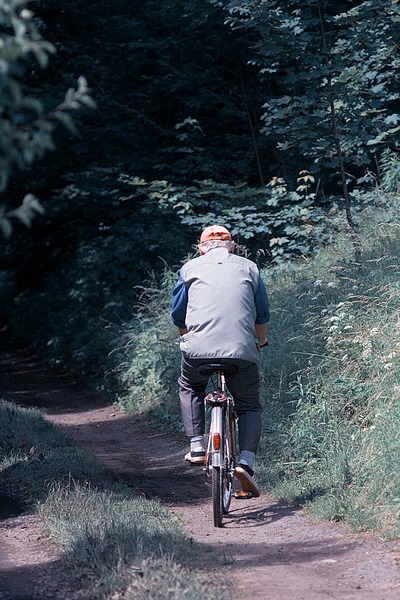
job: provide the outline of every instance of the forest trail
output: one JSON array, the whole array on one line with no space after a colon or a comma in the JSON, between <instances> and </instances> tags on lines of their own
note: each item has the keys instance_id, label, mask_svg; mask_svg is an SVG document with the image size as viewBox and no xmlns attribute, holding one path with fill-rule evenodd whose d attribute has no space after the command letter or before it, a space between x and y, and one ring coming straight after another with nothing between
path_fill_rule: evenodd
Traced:
<instances>
[{"instance_id":1,"label":"forest trail","mask_svg":"<svg viewBox=\"0 0 400 600\"><path fill-rule=\"evenodd\" d=\"M278 502L267 493L249 501L233 500L224 528L216 529L212 523L211 488L202 468L188 465L182 460L187 446L162 432L148 429L142 419L124 414L115 406L109 406L66 376L22 355L4 353L0 357L0 396L19 404L40 407L48 419L79 444L94 454L137 494L158 499L181 518L186 532L200 545L201 559L212 569L226 564L235 581L236 599L255 598L262 600L397 600L400 596L400 541L384 542L372 534L353 534L342 524L314 524L302 511ZM55 589L66 585L56 567L58 550L39 533L37 518L30 516L0 520L0 599L38 600L62 597ZM45 579L47 592L53 588L52 594L37 592ZM75 596L64 591L64 600L72 600Z\"/></svg>"}]
</instances>

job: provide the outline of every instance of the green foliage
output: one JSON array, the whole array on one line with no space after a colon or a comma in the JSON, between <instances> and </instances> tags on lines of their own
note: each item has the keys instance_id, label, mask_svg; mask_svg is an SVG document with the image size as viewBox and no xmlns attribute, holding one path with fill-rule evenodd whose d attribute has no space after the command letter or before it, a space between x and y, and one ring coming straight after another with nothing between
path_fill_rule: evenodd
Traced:
<instances>
[{"instance_id":1,"label":"green foliage","mask_svg":"<svg viewBox=\"0 0 400 600\"><path fill-rule=\"evenodd\" d=\"M224 14L220 7L207 2L195 3L185 0L171 0L161 3L154 1L143 3L133 16L140 24L130 32L129 50L134 72L136 91L130 104L130 117L136 125L135 134L141 141L136 150L135 172L149 179L161 179L188 184L194 179L213 179L220 181L250 180L259 184L270 170L268 155L269 142L258 135L260 111L262 103L262 87L255 76L256 70L248 63L252 34L246 31L232 31L223 24Z\"/></svg>"},{"instance_id":2,"label":"green foliage","mask_svg":"<svg viewBox=\"0 0 400 600\"><path fill-rule=\"evenodd\" d=\"M263 119L265 134L275 142L286 164L307 157L315 172L326 180L328 174L333 173L337 181L342 157L346 165L346 171L355 174L365 167L376 167L374 156L379 155L386 144L395 144L399 137L400 117L395 110L399 97L394 74L398 73L400 61L396 37L400 9L397 2L375 1L366 0L355 5L341 2L291 0L283 5L274 1L244 2L240 0L232 0L223 3L230 16L225 21L235 28L246 27L258 32L254 59L271 90L270 97L265 99Z\"/></svg>"},{"instance_id":3,"label":"green foliage","mask_svg":"<svg viewBox=\"0 0 400 600\"><path fill-rule=\"evenodd\" d=\"M142 284L156 266L159 271L163 264L174 265L197 244L200 232L205 225L217 220L227 223L240 246L240 250L262 264L287 260L291 256L308 255L316 243L330 238L327 217L313 206L312 177L306 172L299 174L298 191L290 192L283 180L276 179L268 186L252 188L244 184L233 186L206 181L187 187L160 181L147 183L142 179L118 175L117 169L92 167L78 176L70 174L71 182L47 201L45 220L35 226L29 239L26 235L15 236L8 248L8 262L16 265L16 285L23 281L23 289L19 290L14 300L12 334L20 340L22 335L52 362L67 362L91 373L104 374L112 387L115 356L107 357L112 349L119 326L130 318ZM41 261L51 247L52 251L52 270L46 273ZM70 206L68 223L64 221L65 204Z\"/></svg>"},{"instance_id":4,"label":"green foliage","mask_svg":"<svg viewBox=\"0 0 400 600\"><path fill-rule=\"evenodd\" d=\"M131 317L139 292L139 286L155 266L160 269L164 263L174 264L190 245L190 231L181 231L177 237L179 221L175 215L164 215L158 220L154 220L154 212L141 211L142 205L126 195L126 185L118 181L118 171L112 168L105 169L93 167L77 176L71 175L70 184L58 191L47 202L45 218L33 228L30 236L17 232L7 246L3 263L15 265L15 298L13 304L8 293L12 321L11 336L22 342L29 340L47 359L57 363L62 362L107 379L111 374L114 364L113 356L107 357L113 348L116 332L121 324ZM51 248L52 262L45 269L43 259ZM65 207L69 204L69 221L65 223Z\"/></svg>"},{"instance_id":5,"label":"green foliage","mask_svg":"<svg viewBox=\"0 0 400 600\"><path fill-rule=\"evenodd\" d=\"M142 200L144 214L166 214L175 213L183 225L193 232L193 237L197 239L201 230L212 222L222 222L227 225L237 242L242 245L245 252L250 252L260 260L263 255L276 261L300 254L308 254L316 242L327 239L328 231L324 213L313 205L316 195L309 190L315 179L306 171L301 171L298 178L298 186L296 191L289 191L286 182L280 178L275 178L266 186L254 188L244 184L228 185L209 180L200 181L189 187L175 185L164 181L155 181L148 183L137 177L123 177L124 181L134 189L133 196ZM330 226L333 232L332 220Z\"/></svg>"},{"instance_id":6,"label":"green foliage","mask_svg":"<svg viewBox=\"0 0 400 600\"><path fill-rule=\"evenodd\" d=\"M50 129L90 99L83 91L68 92L66 101L57 106L57 100L81 72L98 98L99 110L88 113L82 136L71 143L69 130L59 127L50 160L24 161L18 179L12 177L2 204L17 208L26 191L33 191L47 211L43 219L38 202L29 196L21 208L0 209L0 225L8 236L14 223L15 244L3 245L2 270L14 272L20 307L37 307L25 320L27 336L36 337L33 314L43 315L46 302L65 320L66 331L59 336L44 316L39 319L40 338L73 356L92 353L91 335L81 340L82 329L74 329L80 320L91 323L92 331L114 319L124 321L132 296L132 289L164 260L170 265L177 264L197 241L199 230L212 219L221 218L233 228L238 243L261 265L272 259L279 262L295 255L307 255L316 240L327 241L336 234L337 184L327 192L326 182L331 169L333 147L326 75L332 75L332 88L338 91L338 103L334 104L341 126L340 135L356 151L343 149L345 156L355 156L371 122L376 134L395 128L394 103L386 93L370 94L376 78L386 86L397 65L396 52L389 52L383 69L384 41L378 49L376 36L383 30L388 40L397 9L394 3L379 11L373 37L363 36L373 17L365 2L353 14L343 5L326 4L329 69L315 49L320 36L314 2L299 6L293 1L283 7L269 3L189 2L185 0L131 4L118 0L111 5L104 0L95 4L72 1L60 8L55 0L35 4L35 19L20 2L7 3L24 24L20 36L35 49L17 57L18 37L9 22L10 39L14 37L15 71L4 74L1 85L13 80L12 89L18 89L19 106L10 90L6 94L8 110L0 115L36 146L26 153L27 158L41 149L42 127ZM333 81L353 65L371 68L344 107L344 92L360 80ZM272 118L268 136L259 135L262 106L271 102L286 102ZM309 168L316 180L311 192L299 171L319 155L330 168L325 170L320 162ZM272 145L287 138L298 145L278 155ZM117 180L121 172L149 183L131 186ZM105 294L91 289L87 269L104 284ZM64 298L73 290L82 301L71 301L72 319L68 319ZM36 227L23 238L19 222L28 223L37 214ZM347 175L354 184L366 174L346 163L346 173L357 171L357 178ZM51 49L37 30L43 30L57 51L50 62ZM319 206L330 206L331 232ZM356 42L340 54L339 39L352 40ZM377 103L376 114L364 113L364 103ZM80 23L90 22L93 35L87 36ZM25 160L21 144L11 154ZM232 26L224 25L227 9L231 9ZM46 79L42 78L41 64L47 62ZM304 105L299 114L293 112L300 100ZM356 188L351 199L363 202ZM114 304L114 314L101 306ZM370 77L373 60L378 74ZM353 96L359 98L361 113L357 108ZM258 78L259 67L269 69ZM65 278L65 263L72 273ZM364 42L368 47L363 55L360 48ZM357 24L351 35L351 18ZM250 64L258 49L261 55ZM43 295L31 301L38 290Z\"/></svg>"},{"instance_id":7,"label":"green foliage","mask_svg":"<svg viewBox=\"0 0 400 600\"><path fill-rule=\"evenodd\" d=\"M356 528L376 528L390 535L398 535L399 489L400 483L393 466L399 458L400 448L395 430L397 421L398 363L397 317L400 304L398 262L399 258L398 197L389 202L386 196L386 206L379 212L376 206L366 209L362 222L363 253L361 266L353 263L349 250L339 237L334 248L321 253L311 263L288 275L291 282L291 296L282 301L280 284L270 286L272 303L280 302L273 319L278 357L289 356L289 363L284 365L286 385L280 385L281 398L287 407L283 423L278 424L279 438L271 438L265 431L266 458L270 449L280 459L275 463L281 480L275 491L278 495L304 503L311 502L310 510L319 517L346 520ZM280 316L291 315L290 337L286 334L288 322ZM293 365L290 353L297 353L297 364ZM278 379L272 370L275 387ZM277 359L272 357L272 369Z\"/></svg>"},{"instance_id":8,"label":"green foliage","mask_svg":"<svg viewBox=\"0 0 400 600\"><path fill-rule=\"evenodd\" d=\"M3 235L7 239L11 237L13 230L12 220L16 219L23 223L26 227L30 228L33 220L38 214L44 214L44 209L38 200L31 194L26 194L21 205L15 209L7 211L4 206L0 208L0 230Z\"/></svg>"},{"instance_id":9,"label":"green foliage","mask_svg":"<svg viewBox=\"0 0 400 600\"><path fill-rule=\"evenodd\" d=\"M63 101L56 107L46 112L44 108L44 101L40 100L29 93L26 81L28 74L38 68L45 68L48 63L49 55L55 53L55 47L41 38L35 20L33 12L26 7L26 0L4 0L0 5L0 23L3 33L0 34L0 132L0 193L4 193L8 185L10 177L16 168L22 170L44 155L49 150L54 150L53 133L58 121L75 133L75 127L69 112L79 109L83 106L94 108L94 103L89 94L89 90L85 78L78 78L78 89L70 88L67 92ZM24 199L22 205L13 210L7 210L5 204L0 204L0 231L6 237L10 237L12 230L12 220L17 219L29 228L35 215L44 213L42 206L32 194L27 194Z\"/></svg>"},{"instance_id":10,"label":"green foliage","mask_svg":"<svg viewBox=\"0 0 400 600\"><path fill-rule=\"evenodd\" d=\"M136 306L135 316L123 329L123 334L120 339L117 359L120 385L123 392L119 400L125 410L149 414L178 431L182 431L179 418L179 407L176 401L176 381L178 377L180 365L180 355L176 346L177 330L171 324L169 317L171 297L176 275L171 270L165 270L160 282L153 280L148 282L142 289L141 302Z\"/></svg>"},{"instance_id":11,"label":"green foliage","mask_svg":"<svg viewBox=\"0 0 400 600\"><path fill-rule=\"evenodd\" d=\"M380 164L382 175L382 185L381 187L384 192L391 194L400 194L400 162L397 154L387 149L383 152L380 160Z\"/></svg>"}]
</instances>

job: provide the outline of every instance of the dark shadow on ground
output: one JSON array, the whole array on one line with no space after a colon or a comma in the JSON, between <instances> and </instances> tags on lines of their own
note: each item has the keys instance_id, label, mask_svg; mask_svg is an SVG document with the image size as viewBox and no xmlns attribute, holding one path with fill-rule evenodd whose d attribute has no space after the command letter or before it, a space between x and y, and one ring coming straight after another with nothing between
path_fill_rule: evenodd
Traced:
<instances>
[{"instance_id":1,"label":"dark shadow on ground","mask_svg":"<svg viewBox=\"0 0 400 600\"><path fill-rule=\"evenodd\" d=\"M68 372L61 367L51 366L44 368L43 363L27 349L11 349L13 350L0 352L0 398L10 401L22 406L35 407L46 410L49 414L56 414L61 411L89 410L95 406L107 406L110 402L106 396L94 391L89 391L84 381Z\"/></svg>"}]
</instances>

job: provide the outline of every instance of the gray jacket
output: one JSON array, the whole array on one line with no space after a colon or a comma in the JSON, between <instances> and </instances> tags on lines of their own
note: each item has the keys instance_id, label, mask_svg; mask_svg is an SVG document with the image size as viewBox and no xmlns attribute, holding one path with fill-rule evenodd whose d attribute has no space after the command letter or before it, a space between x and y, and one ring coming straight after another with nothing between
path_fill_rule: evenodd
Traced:
<instances>
[{"instance_id":1,"label":"gray jacket","mask_svg":"<svg viewBox=\"0 0 400 600\"><path fill-rule=\"evenodd\" d=\"M258 363L260 356L255 330L255 323L267 323L269 319L269 307L268 298L257 267L252 261L228 252L225 248L214 248L205 254L189 261L181 269L173 293L171 319L175 325L189 331L179 338L180 349L186 356L194 358L235 358Z\"/></svg>"}]
</instances>

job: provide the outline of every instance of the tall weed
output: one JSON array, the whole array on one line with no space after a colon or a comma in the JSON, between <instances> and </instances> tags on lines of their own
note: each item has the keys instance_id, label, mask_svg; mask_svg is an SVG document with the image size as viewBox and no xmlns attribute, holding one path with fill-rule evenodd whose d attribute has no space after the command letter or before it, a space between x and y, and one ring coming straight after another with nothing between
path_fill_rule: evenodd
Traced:
<instances>
[{"instance_id":1,"label":"tall weed","mask_svg":"<svg viewBox=\"0 0 400 600\"><path fill-rule=\"evenodd\" d=\"M135 317L126 327L118 349L119 379L124 392L120 399L120 403L123 408L151 415L177 431L181 431L176 381L179 373L180 361L179 349L175 342L177 337L176 329L171 324L169 317L171 296L176 274L166 268L159 283L153 279L148 282L148 287L144 288Z\"/></svg>"},{"instance_id":2,"label":"tall weed","mask_svg":"<svg viewBox=\"0 0 400 600\"><path fill-rule=\"evenodd\" d=\"M399 456L400 446L395 432L398 415L395 406L398 393L400 336L399 331L400 289L399 280L400 230L392 223L393 213L381 214L375 207L365 210L362 223L363 256L361 264L343 256L343 248L339 239L336 248L330 251L331 259L330 268L322 275L320 268L324 253L315 259L311 266L303 269L303 283L307 274L314 273L314 277L308 280L306 293L297 294L308 339L303 339L307 363L291 376L292 412L285 421L281 442L281 459L284 463L283 475L275 492L301 502L312 503L310 509L319 517L346 520L357 528L375 527L392 535L398 533L399 491L400 475L393 467ZM278 337L288 338L281 331Z\"/></svg>"}]
</instances>

